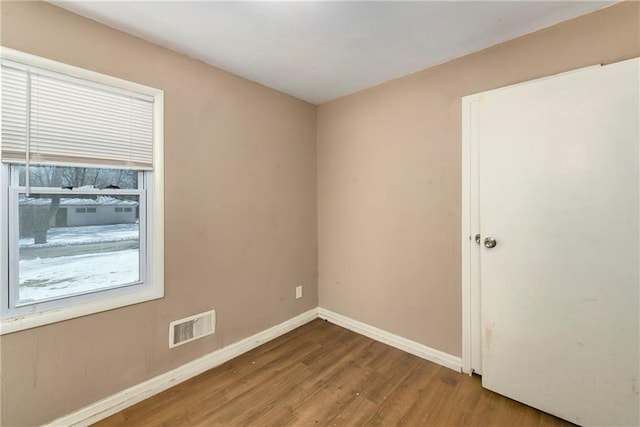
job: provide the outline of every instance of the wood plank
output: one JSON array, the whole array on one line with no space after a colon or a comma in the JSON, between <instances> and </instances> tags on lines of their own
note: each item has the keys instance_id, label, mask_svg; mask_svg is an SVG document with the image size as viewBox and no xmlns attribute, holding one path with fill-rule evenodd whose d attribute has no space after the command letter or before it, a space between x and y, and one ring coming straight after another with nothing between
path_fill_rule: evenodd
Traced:
<instances>
[{"instance_id":1,"label":"wood plank","mask_svg":"<svg viewBox=\"0 0 640 427\"><path fill-rule=\"evenodd\" d=\"M313 426L466 425L571 425L564 421L483 389L478 377L470 377L424 360L319 319L246 353L228 362L96 423L99 427L132 426Z\"/></svg>"}]
</instances>

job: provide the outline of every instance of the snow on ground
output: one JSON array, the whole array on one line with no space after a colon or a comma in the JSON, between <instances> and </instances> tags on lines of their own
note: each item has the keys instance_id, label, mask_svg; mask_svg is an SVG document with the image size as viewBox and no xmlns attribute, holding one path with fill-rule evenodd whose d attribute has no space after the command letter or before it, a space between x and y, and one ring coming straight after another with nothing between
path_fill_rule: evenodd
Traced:
<instances>
[{"instance_id":1,"label":"snow on ground","mask_svg":"<svg viewBox=\"0 0 640 427\"><path fill-rule=\"evenodd\" d=\"M139 278L139 249L128 249L118 251L29 259L19 260L19 298L21 303L59 297L136 282ZM139 237L139 223L120 224L49 228L46 244L35 245L32 238L23 238L19 240L20 249L60 247L59 253L64 255L64 248L89 244L128 241L137 241Z\"/></svg>"},{"instance_id":2,"label":"snow on ground","mask_svg":"<svg viewBox=\"0 0 640 427\"><path fill-rule=\"evenodd\" d=\"M23 238L19 239L20 248L35 248L61 246L77 244L100 243L123 241L133 240L137 240L139 235L139 224L135 223L119 224L102 225L50 228L47 235L47 244L34 245L34 238Z\"/></svg>"},{"instance_id":3,"label":"snow on ground","mask_svg":"<svg viewBox=\"0 0 640 427\"><path fill-rule=\"evenodd\" d=\"M139 250L134 249L113 252L29 260L23 260L19 261L20 281L19 297L21 303L37 300L46 299L136 282L139 278Z\"/></svg>"}]
</instances>

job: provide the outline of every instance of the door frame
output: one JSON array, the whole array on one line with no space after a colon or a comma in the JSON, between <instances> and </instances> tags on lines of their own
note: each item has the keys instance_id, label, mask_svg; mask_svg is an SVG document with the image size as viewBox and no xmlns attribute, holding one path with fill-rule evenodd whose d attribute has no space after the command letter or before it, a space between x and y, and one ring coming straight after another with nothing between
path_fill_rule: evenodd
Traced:
<instances>
[{"instance_id":1,"label":"door frame","mask_svg":"<svg viewBox=\"0 0 640 427\"><path fill-rule=\"evenodd\" d=\"M481 291L480 274L480 256L481 246L475 242L474 236L481 233L480 224L479 165L479 144L477 131L479 116L479 108L484 98L492 93L506 89L592 68L604 66L601 64L596 64L523 82L473 94L462 97L462 200L461 249L462 305L462 371L470 375L474 373L482 375L482 343L480 295Z\"/></svg>"},{"instance_id":2,"label":"door frame","mask_svg":"<svg viewBox=\"0 0 640 427\"><path fill-rule=\"evenodd\" d=\"M480 93L462 97L462 240L462 341L462 371L470 375L475 372L481 374L482 345L480 326L480 280L479 269L480 247L474 240L475 234L480 233L479 220L479 197L478 184L479 150L477 134L478 118L478 107L484 93Z\"/></svg>"}]
</instances>

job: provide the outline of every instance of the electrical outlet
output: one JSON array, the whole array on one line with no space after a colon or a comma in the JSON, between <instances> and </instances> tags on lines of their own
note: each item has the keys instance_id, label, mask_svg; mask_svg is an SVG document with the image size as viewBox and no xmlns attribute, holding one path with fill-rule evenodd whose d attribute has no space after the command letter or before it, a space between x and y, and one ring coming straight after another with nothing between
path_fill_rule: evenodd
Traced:
<instances>
[{"instance_id":1,"label":"electrical outlet","mask_svg":"<svg viewBox=\"0 0 640 427\"><path fill-rule=\"evenodd\" d=\"M302 285L296 287L296 299L298 299L302 298Z\"/></svg>"}]
</instances>

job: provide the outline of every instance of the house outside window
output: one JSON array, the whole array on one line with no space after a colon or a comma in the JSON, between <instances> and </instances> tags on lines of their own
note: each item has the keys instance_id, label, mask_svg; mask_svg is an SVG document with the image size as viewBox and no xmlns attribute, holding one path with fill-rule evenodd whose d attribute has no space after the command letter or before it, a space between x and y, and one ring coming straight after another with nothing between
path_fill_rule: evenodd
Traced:
<instances>
[{"instance_id":1,"label":"house outside window","mask_svg":"<svg viewBox=\"0 0 640 427\"><path fill-rule=\"evenodd\" d=\"M163 255L162 91L12 50L2 48L2 144L0 172L0 272L3 281L0 296L2 323L0 329L2 334L162 297L164 292Z\"/></svg>"}]
</instances>

